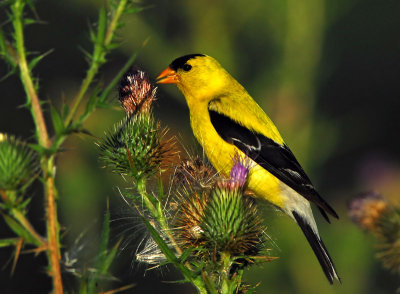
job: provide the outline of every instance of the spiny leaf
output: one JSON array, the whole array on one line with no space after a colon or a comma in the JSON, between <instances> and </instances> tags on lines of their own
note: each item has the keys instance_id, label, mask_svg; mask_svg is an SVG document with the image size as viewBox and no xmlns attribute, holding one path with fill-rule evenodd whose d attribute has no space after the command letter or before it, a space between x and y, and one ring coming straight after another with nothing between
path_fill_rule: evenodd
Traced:
<instances>
[{"instance_id":1,"label":"spiny leaf","mask_svg":"<svg viewBox=\"0 0 400 294\"><path fill-rule=\"evenodd\" d=\"M117 252L119 244L115 245L114 248L109 251L108 248L110 228L110 215L107 209L103 223L99 249L98 248L98 253L96 265L96 270L93 276L89 278L87 289L87 293L94 293L99 277L107 274L113 260Z\"/></svg>"},{"instance_id":2,"label":"spiny leaf","mask_svg":"<svg viewBox=\"0 0 400 294\"><path fill-rule=\"evenodd\" d=\"M46 52L32 59L29 63L28 67L31 72L35 66L45 57L50 54L55 50L53 49L51 49Z\"/></svg>"},{"instance_id":3,"label":"spiny leaf","mask_svg":"<svg viewBox=\"0 0 400 294\"><path fill-rule=\"evenodd\" d=\"M35 144L28 144L29 147L39 153L40 155L45 154L50 154L50 150L49 149L42 146L43 145Z\"/></svg>"},{"instance_id":4,"label":"spiny leaf","mask_svg":"<svg viewBox=\"0 0 400 294\"><path fill-rule=\"evenodd\" d=\"M61 115L63 119L64 120L68 115L70 110L68 104L64 103L63 102Z\"/></svg>"},{"instance_id":5,"label":"spiny leaf","mask_svg":"<svg viewBox=\"0 0 400 294\"><path fill-rule=\"evenodd\" d=\"M142 7L134 6L135 7L131 7L124 10L126 11L123 11L127 14L133 13L137 13L143 11L145 8L146 10L146 7Z\"/></svg>"},{"instance_id":6,"label":"spiny leaf","mask_svg":"<svg viewBox=\"0 0 400 294\"><path fill-rule=\"evenodd\" d=\"M0 25L0 55L5 58L7 62L11 65L12 69L11 73L12 72L13 73L16 71L17 65L15 54L12 53L15 52L14 48L13 48L4 35L3 31ZM9 76L11 74L9 73L5 76Z\"/></svg>"},{"instance_id":7,"label":"spiny leaf","mask_svg":"<svg viewBox=\"0 0 400 294\"><path fill-rule=\"evenodd\" d=\"M113 50L119 47L120 45L120 43L118 42L113 42L111 43L106 46L107 50Z\"/></svg>"},{"instance_id":8,"label":"spiny leaf","mask_svg":"<svg viewBox=\"0 0 400 294\"><path fill-rule=\"evenodd\" d=\"M92 27L90 25L89 29L89 33L90 39L93 43L96 41L96 35Z\"/></svg>"},{"instance_id":9,"label":"spiny leaf","mask_svg":"<svg viewBox=\"0 0 400 294\"><path fill-rule=\"evenodd\" d=\"M23 18L23 25L26 26L28 25L37 23L37 20L29 18L25 18L27 17Z\"/></svg>"},{"instance_id":10,"label":"spiny leaf","mask_svg":"<svg viewBox=\"0 0 400 294\"><path fill-rule=\"evenodd\" d=\"M108 243L110 230L110 214L108 210L107 209L103 223L101 236L100 243L99 252L102 257L103 255L103 258L101 259L100 259L99 263L102 263L102 260L106 254L107 250Z\"/></svg>"},{"instance_id":11,"label":"spiny leaf","mask_svg":"<svg viewBox=\"0 0 400 294\"><path fill-rule=\"evenodd\" d=\"M108 251L104 259L103 263L100 268L100 274L104 275L107 274L110 267L118 251L118 249L120 242L118 242L112 249Z\"/></svg>"},{"instance_id":12,"label":"spiny leaf","mask_svg":"<svg viewBox=\"0 0 400 294\"><path fill-rule=\"evenodd\" d=\"M92 54L88 52L88 51L79 46L78 48L84 55L87 61L90 62L91 59L92 61Z\"/></svg>"},{"instance_id":13,"label":"spiny leaf","mask_svg":"<svg viewBox=\"0 0 400 294\"><path fill-rule=\"evenodd\" d=\"M39 245L35 238L31 236L29 232L19 223L11 217L3 213L2 214L5 221L12 230L19 236L23 238L28 243L35 245Z\"/></svg>"},{"instance_id":14,"label":"spiny leaf","mask_svg":"<svg viewBox=\"0 0 400 294\"><path fill-rule=\"evenodd\" d=\"M4 239L0 239L0 249L1 247L5 247L14 246L18 242L20 238L8 238Z\"/></svg>"},{"instance_id":15,"label":"spiny leaf","mask_svg":"<svg viewBox=\"0 0 400 294\"><path fill-rule=\"evenodd\" d=\"M53 126L56 133L59 137L64 131L64 123L62 118L60 114L54 106L51 106L50 109Z\"/></svg>"}]
</instances>

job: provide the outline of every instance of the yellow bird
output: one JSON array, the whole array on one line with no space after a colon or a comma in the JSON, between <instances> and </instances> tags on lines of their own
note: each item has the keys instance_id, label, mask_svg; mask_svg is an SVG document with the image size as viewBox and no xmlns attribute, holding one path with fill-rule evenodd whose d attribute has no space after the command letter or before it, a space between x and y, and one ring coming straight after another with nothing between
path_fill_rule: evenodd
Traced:
<instances>
[{"instance_id":1,"label":"yellow bird","mask_svg":"<svg viewBox=\"0 0 400 294\"><path fill-rule=\"evenodd\" d=\"M302 230L316 255L328 280L332 284L334 279L340 280L330 256L320 237L312 212L309 201L315 203L324 217L329 222L328 214L338 219L338 216L328 203L318 194L308 177L282 138L274 124L243 87L212 57L202 54L190 54L175 59L158 77L158 83L175 83L185 97L190 111L190 121L194 135L203 148L212 165L221 173L228 176L233 163L232 159L236 153L251 159L251 167L247 183L248 189L254 192L256 197L267 200L295 220Z\"/></svg>"}]
</instances>

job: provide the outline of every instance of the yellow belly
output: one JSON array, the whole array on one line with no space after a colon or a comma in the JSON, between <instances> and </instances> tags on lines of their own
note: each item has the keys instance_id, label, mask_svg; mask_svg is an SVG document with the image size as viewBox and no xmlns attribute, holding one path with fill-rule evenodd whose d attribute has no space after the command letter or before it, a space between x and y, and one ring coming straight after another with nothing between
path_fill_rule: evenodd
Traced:
<instances>
[{"instance_id":1,"label":"yellow belly","mask_svg":"<svg viewBox=\"0 0 400 294\"><path fill-rule=\"evenodd\" d=\"M197 139L202 146L210 162L218 172L227 177L233 165L233 158L236 152L243 158L245 158L244 153L240 151L237 147L224 141L216 132L210 123L203 119L201 122L193 121L191 122L194 133ZM258 165L254 161L250 160L250 170L247 185L248 189L255 193L256 198L264 199L279 207L283 208L285 203L285 196L283 195L282 186L280 180Z\"/></svg>"}]
</instances>

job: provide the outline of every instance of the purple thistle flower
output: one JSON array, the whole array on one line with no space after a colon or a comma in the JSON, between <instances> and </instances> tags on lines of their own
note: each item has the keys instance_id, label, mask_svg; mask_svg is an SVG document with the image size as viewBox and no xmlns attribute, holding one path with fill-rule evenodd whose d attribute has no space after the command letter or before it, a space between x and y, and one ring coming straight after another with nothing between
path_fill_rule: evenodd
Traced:
<instances>
[{"instance_id":1,"label":"purple thistle flower","mask_svg":"<svg viewBox=\"0 0 400 294\"><path fill-rule=\"evenodd\" d=\"M250 167L250 163L248 159L246 158L241 158L237 151L233 157L233 165L230 171L230 180L231 184L235 185L235 184L239 186L239 187L243 187L245 184L249 173Z\"/></svg>"}]
</instances>

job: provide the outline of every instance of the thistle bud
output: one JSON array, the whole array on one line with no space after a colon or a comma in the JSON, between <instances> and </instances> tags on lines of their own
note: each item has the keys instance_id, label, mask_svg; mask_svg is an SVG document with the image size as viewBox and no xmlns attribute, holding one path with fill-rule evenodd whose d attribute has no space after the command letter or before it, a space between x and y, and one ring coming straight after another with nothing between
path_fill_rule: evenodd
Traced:
<instances>
[{"instance_id":1,"label":"thistle bud","mask_svg":"<svg viewBox=\"0 0 400 294\"><path fill-rule=\"evenodd\" d=\"M0 190L17 190L28 186L32 182L35 177L35 174L38 168L37 158L27 144L15 138L15 137L0 133Z\"/></svg>"},{"instance_id":2,"label":"thistle bud","mask_svg":"<svg viewBox=\"0 0 400 294\"><path fill-rule=\"evenodd\" d=\"M224 185L219 185L219 187L215 188L211 194L201 222L200 227L204 232L203 234L206 241L205 246L210 249L215 248L217 252L229 252L232 256L247 255L257 255L259 252L264 241L262 221L258 216L257 209L253 200L248 198L244 198L242 193L239 189Z\"/></svg>"},{"instance_id":3,"label":"thistle bud","mask_svg":"<svg viewBox=\"0 0 400 294\"><path fill-rule=\"evenodd\" d=\"M400 274L400 208L390 203L379 194L372 192L367 192L355 198L349 205L349 215L353 221L363 229L373 234L378 242L377 247L378 249L377 256L381 261L385 267Z\"/></svg>"},{"instance_id":4,"label":"thistle bud","mask_svg":"<svg viewBox=\"0 0 400 294\"><path fill-rule=\"evenodd\" d=\"M150 83L148 75L143 71L137 68L130 68L124 75L119 85L119 100L127 115L128 116L134 113L142 112L149 113L151 108L151 104L155 99L157 88Z\"/></svg>"},{"instance_id":5,"label":"thistle bud","mask_svg":"<svg viewBox=\"0 0 400 294\"><path fill-rule=\"evenodd\" d=\"M376 231L378 223L381 218L383 214L388 208L388 204L386 200L379 194L374 192L367 192L358 196L352 200L349 206L349 215L352 220L362 228L372 232Z\"/></svg>"},{"instance_id":6,"label":"thistle bud","mask_svg":"<svg viewBox=\"0 0 400 294\"><path fill-rule=\"evenodd\" d=\"M115 126L113 131L109 132L104 140L98 144L101 152L100 158L113 172L125 175L129 175L137 180L142 177L147 177L161 170L167 166L170 155L173 154L173 140L163 140L167 130L161 129L159 123L155 121L151 115L140 115L131 115Z\"/></svg>"}]
</instances>

